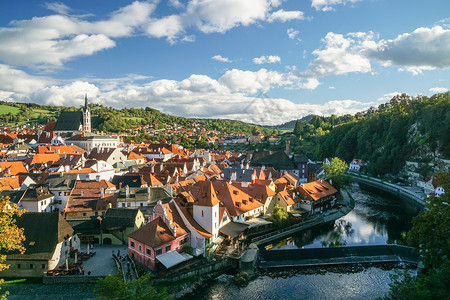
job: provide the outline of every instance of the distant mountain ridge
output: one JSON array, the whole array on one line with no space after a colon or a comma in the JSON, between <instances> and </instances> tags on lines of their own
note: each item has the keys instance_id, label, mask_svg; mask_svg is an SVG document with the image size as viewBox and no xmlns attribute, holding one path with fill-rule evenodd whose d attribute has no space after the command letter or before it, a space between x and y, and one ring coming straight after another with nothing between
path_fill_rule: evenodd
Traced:
<instances>
[{"instance_id":1,"label":"distant mountain ridge","mask_svg":"<svg viewBox=\"0 0 450 300\"><path fill-rule=\"evenodd\" d=\"M269 126L264 126L271 129L286 130L294 130L297 120L304 121L308 123L310 122L313 117L318 116L318 115L311 114L299 119L293 120L279 125Z\"/></svg>"}]
</instances>

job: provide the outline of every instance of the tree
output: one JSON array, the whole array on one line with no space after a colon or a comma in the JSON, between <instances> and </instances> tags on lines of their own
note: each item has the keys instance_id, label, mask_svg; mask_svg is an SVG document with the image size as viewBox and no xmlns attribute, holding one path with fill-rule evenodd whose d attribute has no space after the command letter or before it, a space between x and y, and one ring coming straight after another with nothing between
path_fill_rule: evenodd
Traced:
<instances>
[{"instance_id":1,"label":"tree","mask_svg":"<svg viewBox=\"0 0 450 300\"><path fill-rule=\"evenodd\" d=\"M305 122L301 121L303 120L300 120L300 119L296 121L293 133L297 136L299 136L303 133L304 129L304 126Z\"/></svg>"},{"instance_id":2,"label":"tree","mask_svg":"<svg viewBox=\"0 0 450 300\"><path fill-rule=\"evenodd\" d=\"M289 216L285 208L275 205L275 206L271 215L268 219L270 221L276 226L279 227L287 225L289 222Z\"/></svg>"},{"instance_id":3,"label":"tree","mask_svg":"<svg viewBox=\"0 0 450 300\"><path fill-rule=\"evenodd\" d=\"M450 263L450 201L450 173L439 173L435 175L436 179L445 190L447 192L439 197L431 197L427 199L426 204L427 210L421 213L413 219L413 225L407 236L408 244L420 250L420 255L426 269L438 268L445 263Z\"/></svg>"},{"instance_id":4,"label":"tree","mask_svg":"<svg viewBox=\"0 0 450 300\"><path fill-rule=\"evenodd\" d=\"M426 206L427 210L422 212L413 219L413 225L407 236L408 243L419 251L419 257L424 265L424 271L416 277L411 276L408 272L404 272L403 276L399 275L395 276L389 293L384 299L450 299L450 239L449 235L450 229L450 189L450 173L441 173L436 176L440 180L440 184L447 192L439 197L433 196L427 199Z\"/></svg>"},{"instance_id":5,"label":"tree","mask_svg":"<svg viewBox=\"0 0 450 300\"><path fill-rule=\"evenodd\" d=\"M120 275L109 275L106 277L98 280L94 291L99 295L99 299L118 299L153 300L170 300L174 299L173 295L169 295L165 288L158 292L150 282L150 273L147 274L134 281L123 282L123 281Z\"/></svg>"},{"instance_id":6,"label":"tree","mask_svg":"<svg viewBox=\"0 0 450 300\"><path fill-rule=\"evenodd\" d=\"M9 197L5 197L0 200L0 251L4 253L5 250L8 251L18 250L22 255L25 251L25 247L21 244L25 239L24 232L23 228L18 228L16 224L16 218L21 216L26 210L20 210L16 204L10 202ZM0 254L0 271L8 269L9 265L5 263L7 256L6 254ZM0 297L1 299L5 299L8 292ZM0 283L4 280L0 279Z\"/></svg>"},{"instance_id":7,"label":"tree","mask_svg":"<svg viewBox=\"0 0 450 300\"><path fill-rule=\"evenodd\" d=\"M348 165L343 161L337 157L333 157L335 158L332 158L329 165L324 163L323 168L325 171L327 178L331 179L333 184L339 187L344 187L350 184L351 182L351 177L347 175L345 175L345 171L348 170Z\"/></svg>"}]
</instances>

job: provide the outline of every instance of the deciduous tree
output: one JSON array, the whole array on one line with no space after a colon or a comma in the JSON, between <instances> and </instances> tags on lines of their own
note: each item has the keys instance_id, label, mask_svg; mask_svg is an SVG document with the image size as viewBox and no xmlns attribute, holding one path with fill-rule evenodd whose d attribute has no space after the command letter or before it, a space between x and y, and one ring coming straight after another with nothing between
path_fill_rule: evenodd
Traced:
<instances>
[{"instance_id":1,"label":"deciduous tree","mask_svg":"<svg viewBox=\"0 0 450 300\"><path fill-rule=\"evenodd\" d=\"M9 265L5 263L7 256L4 252L9 251L17 250L21 253L25 253L25 249L22 243L25 239L23 228L18 228L16 224L16 218L22 215L25 211L19 209L17 205L9 201L9 197L5 197L0 200L0 252L1 250L0 259L0 271L8 269ZM7 293L3 295L0 298L5 300ZM0 282L4 281L0 278Z\"/></svg>"}]
</instances>

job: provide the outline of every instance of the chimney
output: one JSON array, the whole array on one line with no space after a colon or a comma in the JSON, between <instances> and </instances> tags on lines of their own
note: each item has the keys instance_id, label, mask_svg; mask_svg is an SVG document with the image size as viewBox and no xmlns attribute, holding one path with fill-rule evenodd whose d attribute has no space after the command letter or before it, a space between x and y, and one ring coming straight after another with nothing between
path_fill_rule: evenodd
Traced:
<instances>
[{"instance_id":1,"label":"chimney","mask_svg":"<svg viewBox=\"0 0 450 300\"><path fill-rule=\"evenodd\" d=\"M129 187L127 184L125 188L126 198L129 198L130 194L129 193Z\"/></svg>"},{"instance_id":2,"label":"chimney","mask_svg":"<svg viewBox=\"0 0 450 300\"><path fill-rule=\"evenodd\" d=\"M289 140L287 141L286 142L285 154L288 156L290 155L290 142Z\"/></svg>"},{"instance_id":3,"label":"chimney","mask_svg":"<svg viewBox=\"0 0 450 300\"><path fill-rule=\"evenodd\" d=\"M151 173L154 174L154 164L152 164L151 167Z\"/></svg>"},{"instance_id":4,"label":"chimney","mask_svg":"<svg viewBox=\"0 0 450 300\"><path fill-rule=\"evenodd\" d=\"M106 189L102 188L100 190L100 197L103 199L104 198L105 190Z\"/></svg>"}]
</instances>

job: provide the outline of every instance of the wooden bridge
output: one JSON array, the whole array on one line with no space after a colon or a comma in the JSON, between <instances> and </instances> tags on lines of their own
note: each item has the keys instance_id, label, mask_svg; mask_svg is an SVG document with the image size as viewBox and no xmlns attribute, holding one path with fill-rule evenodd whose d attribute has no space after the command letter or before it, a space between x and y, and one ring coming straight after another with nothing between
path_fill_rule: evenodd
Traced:
<instances>
[{"instance_id":1,"label":"wooden bridge","mask_svg":"<svg viewBox=\"0 0 450 300\"><path fill-rule=\"evenodd\" d=\"M306 267L321 266L344 265L358 264L404 262L415 264L417 265L418 261L417 255L411 247L396 245L375 245L371 246L356 246L325 248L295 249L282 250L262 251L259 252L259 267L264 268Z\"/></svg>"}]
</instances>

